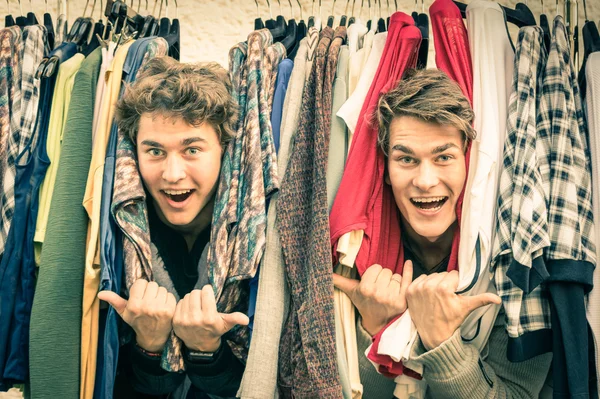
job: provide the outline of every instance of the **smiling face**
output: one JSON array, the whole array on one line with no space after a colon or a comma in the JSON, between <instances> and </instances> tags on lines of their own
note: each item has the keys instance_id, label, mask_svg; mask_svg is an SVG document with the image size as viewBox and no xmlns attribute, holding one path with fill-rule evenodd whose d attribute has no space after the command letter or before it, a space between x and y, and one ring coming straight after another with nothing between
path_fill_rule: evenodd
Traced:
<instances>
[{"instance_id":1,"label":"smiling face","mask_svg":"<svg viewBox=\"0 0 600 399\"><path fill-rule=\"evenodd\" d=\"M386 182L391 185L395 200L403 218L418 235L432 242L437 241L451 226L456 220L456 204L466 180L466 171L463 134L454 126L433 124L408 116L402 116L393 119L389 129L389 154L387 162L388 170Z\"/></svg>"},{"instance_id":2,"label":"smiling face","mask_svg":"<svg viewBox=\"0 0 600 399\"><path fill-rule=\"evenodd\" d=\"M222 149L217 132L210 124L204 123L197 127L191 125L179 119L171 119L158 115L143 114L140 119L137 137L137 153L141 177L154 202L156 211L163 222L182 233L198 233L211 223L213 198L217 187L221 164Z\"/></svg>"}]
</instances>

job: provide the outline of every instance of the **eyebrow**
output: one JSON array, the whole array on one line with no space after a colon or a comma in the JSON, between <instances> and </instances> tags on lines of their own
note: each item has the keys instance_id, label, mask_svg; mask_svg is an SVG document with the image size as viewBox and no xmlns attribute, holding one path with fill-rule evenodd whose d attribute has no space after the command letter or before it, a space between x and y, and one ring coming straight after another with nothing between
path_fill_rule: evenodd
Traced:
<instances>
[{"instance_id":1,"label":"eyebrow","mask_svg":"<svg viewBox=\"0 0 600 399\"><path fill-rule=\"evenodd\" d=\"M150 140L143 140L141 144L144 145L151 147L164 148L160 143Z\"/></svg>"},{"instance_id":2,"label":"eyebrow","mask_svg":"<svg viewBox=\"0 0 600 399\"><path fill-rule=\"evenodd\" d=\"M207 141L203 138L199 137L191 137L181 141L181 145L186 146L201 141L201 142L205 142ZM145 140L140 144L152 147L160 148L164 148L165 147L161 144L155 141L149 140Z\"/></svg>"},{"instance_id":3,"label":"eyebrow","mask_svg":"<svg viewBox=\"0 0 600 399\"><path fill-rule=\"evenodd\" d=\"M437 154L442 153L447 150L451 148L459 148L453 143L448 143L434 148L431 152L433 154ZM406 146L399 144L392 146L392 151L401 151L407 154L414 155L415 153L412 149Z\"/></svg>"}]
</instances>

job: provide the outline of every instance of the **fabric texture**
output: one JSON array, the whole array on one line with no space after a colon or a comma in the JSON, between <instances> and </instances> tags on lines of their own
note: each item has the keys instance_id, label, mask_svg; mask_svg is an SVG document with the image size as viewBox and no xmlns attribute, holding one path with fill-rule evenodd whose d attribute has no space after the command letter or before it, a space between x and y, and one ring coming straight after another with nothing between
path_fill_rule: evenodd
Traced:
<instances>
[{"instance_id":1,"label":"fabric texture","mask_svg":"<svg viewBox=\"0 0 600 399\"><path fill-rule=\"evenodd\" d=\"M586 96L588 132L590 157L591 162L592 200L593 209L600 209L600 141L598 140L600 137L600 53L591 53L586 64L586 76L587 92ZM588 296L587 315L587 319L593 334L593 341L588 344L594 348L595 357L597 389L600 389L600 350L600 290L596 289L591 291ZM594 286L600 287L600 272L594 271ZM595 223L595 236L600 237L600 224L597 220ZM596 258L600 257L600 246L596 244Z\"/></svg>"},{"instance_id":2,"label":"fabric texture","mask_svg":"<svg viewBox=\"0 0 600 399\"><path fill-rule=\"evenodd\" d=\"M84 271L82 306L81 337L80 393L82 399L93 396L99 328L99 300L97 296L100 278L99 244L100 222L100 212L102 196L102 185L107 145L114 115L114 108L120 92L123 67L126 58L133 41L129 41L118 48L113 61L108 71L107 82L107 92L103 100L96 140L92 148L92 155L85 193L82 203L89 217L89 224Z\"/></svg>"},{"instance_id":3,"label":"fabric texture","mask_svg":"<svg viewBox=\"0 0 600 399\"><path fill-rule=\"evenodd\" d=\"M239 119L235 137L229 144L223 157L220 180L215 198L211 236L208 255L209 277L215 291L219 311L226 313L237 311L247 312L249 291L248 280L255 275L264 251L266 239L266 201L279 186L276 168L276 158L270 118L278 66L285 56L285 49L281 43L273 43L273 38L267 29L251 32L248 38L247 53L244 65L230 65L230 74L234 83L234 95L240 107ZM228 332L228 339L236 356L245 362L248 354L248 327L237 326Z\"/></svg>"},{"instance_id":4,"label":"fabric texture","mask_svg":"<svg viewBox=\"0 0 600 399\"><path fill-rule=\"evenodd\" d=\"M113 121L105 157L100 214L100 290L111 290L116 293L120 293L123 271L122 236L110 214L113 191L118 137L117 121ZM119 353L118 315L111 306L106 309L100 311L99 332L97 358L97 365L93 393L93 397L100 399L108 399L112 397ZM163 38L152 37L138 40L131 45L123 66L123 81L128 84L135 81L138 71L144 62L152 57L166 54L168 45ZM103 54L107 55L103 60L101 71L105 64L104 60L114 58L103 49ZM106 86L103 78L99 83L97 90L101 90L101 85ZM121 93L125 87L121 86ZM94 109L94 116L98 115Z\"/></svg>"},{"instance_id":5,"label":"fabric texture","mask_svg":"<svg viewBox=\"0 0 600 399\"><path fill-rule=\"evenodd\" d=\"M290 313L285 325L280 345L279 376L280 391L284 397L339 398L341 394L335 349L335 325L333 303L333 286L331 282L331 260L327 245L328 229L326 174L331 118L332 87L339 49L346 35L346 27L340 27L334 31L326 26L321 32L310 77L305 88L298 128L293 143L293 148L281 189L277 221L291 296Z\"/></svg>"},{"instance_id":6,"label":"fabric texture","mask_svg":"<svg viewBox=\"0 0 600 399\"><path fill-rule=\"evenodd\" d=\"M9 146L9 142L19 143L18 136L13 138L13 134L18 134L20 123L21 99L21 77L23 46L21 27L13 26L0 30L0 189L0 257L4 253L4 249L9 232L14 213L14 184L16 172L15 167L15 160L18 155L19 145Z\"/></svg>"},{"instance_id":7,"label":"fabric texture","mask_svg":"<svg viewBox=\"0 0 600 399\"><path fill-rule=\"evenodd\" d=\"M32 397L47 398L61 397L75 399L79 397L79 373L81 318L82 266L84 262L87 218L81 205L91 154L91 141L85 140L86 134L85 110L91 109L91 103L85 101L90 97L88 90L93 90L83 82L94 78L98 70L99 56L98 51L83 61L75 78L74 89L77 100L70 104L62 142L64 156L57 172L54 195L50 209L47 236L38 274L31 314L29 350L37 355L30 357L30 388ZM66 60L76 52L75 44L67 44L50 53ZM47 127L50 108L39 106L38 129ZM51 104L51 96L44 97L44 86L51 79L43 78L40 90L40 104ZM58 368L55 359L62 359Z\"/></svg>"},{"instance_id":8,"label":"fabric texture","mask_svg":"<svg viewBox=\"0 0 600 399\"><path fill-rule=\"evenodd\" d=\"M492 261L497 291L502 300L507 320L506 327L509 335L508 358L513 361L523 360L551 350L551 333L550 308L546 287L539 284L549 276L542 256L544 250L550 246L547 208L541 174L542 169L550 170L547 157L537 155L536 143L540 135L536 125L537 105L540 100L543 72L547 57L543 43L543 35L540 27L525 27L520 30L516 47L513 86L509 102L507 132L504 147L504 156L500 180L496 234L493 244ZM526 266L530 271L525 274L526 284L509 276L512 267L522 269Z\"/></svg>"},{"instance_id":9,"label":"fabric texture","mask_svg":"<svg viewBox=\"0 0 600 399\"><path fill-rule=\"evenodd\" d=\"M587 126L583 112L581 95L570 55L569 41L562 17L558 16L554 19L553 33L542 85L542 96L538 112L538 136L536 142L536 150L548 159L549 170L540 169L548 211L548 232L551 244L544 253L549 276L546 281L551 300L551 320L553 336L553 384L555 396L585 397L589 396L588 328L585 313L585 295L591 291L596 260L595 232L592 207L591 172L587 142ZM518 272L511 276L516 285L522 285L523 281L517 281ZM517 268L525 266L512 265Z\"/></svg>"},{"instance_id":10,"label":"fabric texture","mask_svg":"<svg viewBox=\"0 0 600 399\"><path fill-rule=\"evenodd\" d=\"M426 399L443 397L450 399L471 398L476 399L499 398L542 398L540 392L550 368L552 354L544 354L522 362L514 363L509 360L506 355L506 349L508 345L508 337L505 331L505 317L499 317L496 321L488 342L483 352L489 354L485 358L477 348L469 343L465 343L458 331L450 338L436 348L427 352L420 341L416 341L411 350L411 357L422 366L424 371L423 376L428 384Z\"/></svg>"},{"instance_id":11,"label":"fabric texture","mask_svg":"<svg viewBox=\"0 0 600 399\"><path fill-rule=\"evenodd\" d=\"M279 192L275 192L270 201L267 218L267 233L265 252L260 266L261 270L258 288L254 328L245 371L238 396L242 398L254 399L273 398L278 394L277 384L279 344L284 323L287 318L289 305L289 289L284 271L283 255L276 221ZM297 130L304 90L308 74L313 62L319 32L314 28L310 28L306 37L301 42L294 61L294 68L291 74L283 109L277 171L280 178L285 176L290 152L291 141ZM236 61L236 53L238 58L245 57L245 53L234 47L230 52L230 65L243 64L243 59ZM232 71L240 69L236 67ZM238 74L232 74L237 78Z\"/></svg>"},{"instance_id":12,"label":"fabric texture","mask_svg":"<svg viewBox=\"0 0 600 399\"><path fill-rule=\"evenodd\" d=\"M40 195L34 239L35 257L39 260L46 232L49 211L53 195L57 172L60 161L62 143L62 139L70 103L75 77L85 57L83 54L76 54L61 65L59 69L54 94L52 101L47 140L47 153L50 163L40 189Z\"/></svg>"}]
</instances>

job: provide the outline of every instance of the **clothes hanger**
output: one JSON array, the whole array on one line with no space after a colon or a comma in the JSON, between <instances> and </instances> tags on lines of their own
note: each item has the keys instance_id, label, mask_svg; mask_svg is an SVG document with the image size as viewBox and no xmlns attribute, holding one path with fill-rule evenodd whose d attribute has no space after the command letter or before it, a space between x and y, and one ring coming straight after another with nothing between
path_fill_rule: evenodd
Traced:
<instances>
[{"instance_id":1,"label":"clothes hanger","mask_svg":"<svg viewBox=\"0 0 600 399\"><path fill-rule=\"evenodd\" d=\"M379 0L379 14L380 18L378 19L377 26L377 32L387 32L386 21L382 16L381 7L381 0ZM377 4L377 0L376 1L376 6Z\"/></svg>"},{"instance_id":2,"label":"clothes hanger","mask_svg":"<svg viewBox=\"0 0 600 399\"><path fill-rule=\"evenodd\" d=\"M387 15L388 15L386 20L387 22L388 30L391 18L390 7L389 0L386 0L387 6Z\"/></svg>"},{"instance_id":3,"label":"clothes hanger","mask_svg":"<svg viewBox=\"0 0 600 399\"><path fill-rule=\"evenodd\" d=\"M587 86L586 81L586 66L589 55L600 51L600 34L597 26L592 20L588 20L586 5L585 0L583 1L584 8L584 13L585 23L582 29L582 33L584 52L581 68L579 69L578 80L579 85L582 98L585 98Z\"/></svg>"},{"instance_id":4,"label":"clothes hanger","mask_svg":"<svg viewBox=\"0 0 600 399\"><path fill-rule=\"evenodd\" d=\"M7 9L8 13L5 17L5 27L10 27L15 25L16 23L10 11L10 4L9 0L5 0L7 1Z\"/></svg>"},{"instance_id":5,"label":"clothes hanger","mask_svg":"<svg viewBox=\"0 0 600 399\"><path fill-rule=\"evenodd\" d=\"M300 2L300 0L296 0L299 7L300 13L300 22L298 23L297 32L297 37L296 39L298 43L307 35L307 28L308 28L303 18L302 6Z\"/></svg>"},{"instance_id":6,"label":"clothes hanger","mask_svg":"<svg viewBox=\"0 0 600 399\"><path fill-rule=\"evenodd\" d=\"M501 5L500 6L504 11L507 21L519 27L520 28L526 26L533 26L537 25L535 17L527 5L522 3L518 3L514 9ZM453 0L454 4L458 7L461 13L462 18L466 18L466 14L467 4L460 2L456 0Z\"/></svg>"},{"instance_id":7,"label":"clothes hanger","mask_svg":"<svg viewBox=\"0 0 600 399\"><path fill-rule=\"evenodd\" d=\"M549 51L550 47L550 38L551 38L549 21L546 14L545 15L544 4L544 0L541 0L542 9L542 13L540 15L540 26L543 32L544 44L546 51Z\"/></svg>"},{"instance_id":8,"label":"clothes hanger","mask_svg":"<svg viewBox=\"0 0 600 399\"><path fill-rule=\"evenodd\" d=\"M348 26L352 25L356 20L354 16L354 11L356 0L353 0L352 4L351 15L348 22Z\"/></svg>"},{"instance_id":9,"label":"clothes hanger","mask_svg":"<svg viewBox=\"0 0 600 399\"><path fill-rule=\"evenodd\" d=\"M334 12L336 0L333 0L331 15L328 17L327 21L327 25L328 27L333 28L334 21L335 19Z\"/></svg>"},{"instance_id":10,"label":"clothes hanger","mask_svg":"<svg viewBox=\"0 0 600 399\"><path fill-rule=\"evenodd\" d=\"M160 18L160 21L158 35L159 37L166 38L169 33L171 25L171 21L168 17L168 0L166 0L166 10L165 17ZM159 18L162 13L162 10L163 0L161 0L161 4L159 14Z\"/></svg>"},{"instance_id":11,"label":"clothes hanger","mask_svg":"<svg viewBox=\"0 0 600 399\"><path fill-rule=\"evenodd\" d=\"M368 30L371 30L372 21L371 8L371 0L368 0L369 17L366 25Z\"/></svg>"},{"instance_id":12,"label":"clothes hanger","mask_svg":"<svg viewBox=\"0 0 600 399\"><path fill-rule=\"evenodd\" d=\"M285 20L280 19L278 15L277 20L272 19L272 11L270 1L266 0L269 7L269 10L271 18L265 22L266 29L267 27L272 34L273 40L277 40L283 38L287 33L285 24Z\"/></svg>"},{"instance_id":13,"label":"clothes hanger","mask_svg":"<svg viewBox=\"0 0 600 399\"><path fill-rule=\"evenodd\" d=\"M92 37L89 43L84 43L81 53L86 57L90 54L97 48L101 45L101 36L105 30L105 26L101 18L94 24L93 30ZM94 0L91 13L93 14L96 4L96 0ZM102 12L102 1L102 0L101 0L101 4L100 8ZM102 15L101 11L100 15Z\"/></svg>"},{"instance_id":14,"label":"clothes hanger","mask_svg":"<svg viewBox=\"0 0 600 399\"><path fill-rule=\"evenodd\" d=\"M257 30L265 28L264 22L260 16L259 5L258 0L254 0L256 5L257 11L257 18L255 18L254 25L254 30Z\"/></svg>"},{"instance_id":15,"label":"clothes hanger","mask_svg":"<svg viewBox=\"0 0 600 399\"><path fill-rule=\"evenodd\" d=\"M291 17L287 23L286 36L280 41L286 49L287 58L290 58L290 56L295 55L295 51L298 45L297 38L297 24L293 16L293 9L292 5L291 0L288 0L290 7L291 13Z\"/></svg>"},{"instance_id":16,"label":"clothes hanger","mask_svg":"<svg viewBox=\"0 0 600 399\"><path fill-rule=\"evenodd\" d=\"M21 3L21 0L18 0L20 15L16 18L15 23L22 28L23 28L26 26L28 26L29 22L25 16L24 17Z\"/></svg>"},{"instance_id":17,"label":"clothes hanger","mask_svg":"<svg viewBox=\"0 0 600 399\"><path fill-rule=\"evenodd\" d=\"M179 61L180 59L180 22L178 18L178 7L177 0L172 0L175 2L176 16L172 21L170 30L169 35L165 38L169 46L169 56ZM168 0L167 1L168 6Z\"/></svg>"},{"instance_id":18,"label":"clothes hanger","mask_svg":"<svg viewBox=\"0 0 600 399\"><path fill-rule=\"evenodd\" d=\"M313 0L312 3L311 16L309 16L308 22L308 26L309 28L315 26L315 14L314 12L315 0ZM321 4L320 0L319 1L319 8L321 7L320 4Z\"/></svg>"},{"instance_id":19,"label":"clothes hanger","mask_svg":"<svg viewBox=\"0 0 600 399\"><path fill-rule=\"evenodd\" d=\"M51 15L48 11L48 0L45 0L45 12L43 16L44 24L45 27L47 32L47 39L49 47L52 49L54 48L55 34L53 23L53 21Z\"/></svg>"},{"instance_id":20,"label":"clothes hanger","mask_svg":"<svg viewBox=\"0 0 600 399\"><path fill-rule=\"evenodd\" d=\"M28 12L26 17L28 22L28 26L37 25L39 24L36 16L34 12L33 11L32 4L32 0L29 0L30 7L30 11Z\"/></svg>"}]
</instances>

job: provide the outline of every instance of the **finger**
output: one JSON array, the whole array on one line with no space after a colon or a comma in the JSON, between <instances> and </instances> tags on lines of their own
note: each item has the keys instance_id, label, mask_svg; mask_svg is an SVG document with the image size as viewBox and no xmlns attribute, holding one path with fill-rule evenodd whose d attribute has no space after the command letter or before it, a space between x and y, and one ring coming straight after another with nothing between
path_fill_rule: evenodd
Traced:
<instances>
[{"instance_id":1,"label":"finger","mask_svg":"<svg viewBox=\"0 0 600 399\"><path fill-rule=\"evenodd\" d=\"M109 290L107 290L98 292L98 298L110 304L121 317L126 308L127 304L127 300L124 299L117 294Z\"/></svg>"},{"instance_id":2,"label":"finger","mask_svg":"<svg viewBox=\"0 0 600 399\"><path fill-rule=\"evenodd\" d=\"M502 301L500 297L494 294L490 293L485 293L474 296L466 296L462 297L465 304L465 308L466 308L469 314L478 308L492 304L500 305Z\"/></svg>"},{"instance_id":3,"label":"finger","mask_svg":"<svg viewBox=\"0 0 600 399\"><path fill-rule=\"evenodd\" d=\"M227 314L221 313L220 315L225 325L225 329L223 333L227 332L232 329L236 325L240 325L244 326L249 324L249 320L248 316L242 313L238 312L233 312L235 313Z\"/></svg>"},{"instance_id":4,"label":"finger","mask_svg":"<svg viewBox=\"0 0 600 399\"><path fill-rule=\"evenodd\" d=\"M201 298L202 311L204 314L208 314L217 313L216 301L214 291L212 285L208 284L202 288L201 294L202 300Z\"/></svg>"},{"instance_id":5,"label":"finger","mask_svg":"<svg viewBox=\"0 0 600 399\"><path fill-rule=\"evenodd\" d=\"M365 284L374 284L379 274L382 270L382 266L375 264L368 268L363 275L362 274L361 281Z\"/></svg>"},{"instance_id":6,"label":"finger","mask_svg":"<svg viewBox=\"0 0 600 399\"><path fill-rule=\"evenodd\" d=\"M392 290L399 290L401 286L402 282L402 277L400 274L396 273L394 273L391 277L390 279L389 286Z\"/></svg>"},{"instance_id":7,"label":"finger","mask_svg":"<svg viewBox=\"0 0 600 399\"><path fill-rule=\"evenodd\" d=\"M167 301L167 297L168 291L163 287L159 287L156 298L158 303L166 303Z\"/></svg>"},{"instance_id":8,"label":"finger","mask_svg":"<svg viewBox=\"0 0 600 399\"><path fill-rule=\"evenodd\" d=\"M460 280L458 271L454 270L445 275L444 279L440 284L444 286L444 288L448 290L448 291L455 292L458 288L459 282Z\"/></svg>"},{"instance_id":9,"label":"finger","mask_svg":"<svg viewBox=\"0 0 600 399\"><path fill-rule=\"evenodd\" d=\"M403 298L404 297L408 288L412 282L413 274L413 265L412 261L409 260L405 262L403 269L401 282L400 289L400 294Z\"/></svg>"},{"instance_id":10,"label":"finger","mask_svg":"<svg viewBox=\"0 0 600 399\"><path fill-rule=\"evenodd\" d=\"M132 285L130 289L130 293L129 298L131 299L135 298L138 299L142 299L144 296L145 291L148 284L147 280L141 279L137 279Z\"/></svg>"},{"instance_id":11,"label":"finger","mask_svg":"<svg viewBox=\"0 0 600 399\"><path fill-rule=\"evenodd\" d=\"M166 302L169 307L174 309L175 308L177 307L177 300L173 294L168 292Z\"/></svg>"},{"instance_id":12,"label":"finger","mask_svg":"<svg viewBox=\"0 0 600 399\"><path fill-rule=\"evenodd\" d=\"M375 282L376 290L379 291L385 290L389 285L392 277L393 273L390 269L386 268L383 268L378 275Z\"/></svg>"},{"instance_id":13,"label":"finger","mask_svg":"<svg viewBox=\"0 0 600 399\"><path fill-rule=\"evenodd\" d=\"M188 304L190 312L195 315L200 315L202 311L202 291L198 289L194 289L190 294L189 299L189 304Z\"/></svg>"},{"instance_id":14,"label":"finger","mask_svg":"<svg viewBox=\"0 0 600 399\"><path fill-rule=\"evenodd\" d=\"M184 317L190 312L190 298L191 294L189 293L188 293L179 301L178 305L180 308L181 316Z\"/></svg>"},{"instance_id":15,"label":"finger","mask_svg":"<svg viewBox=\"0 0 600 399\"><path fill-rule=\"evenodd\" d=\"M353 293L360 282L358 280L347 278L337 274L333 273L333 282L334 286L343 292L350 297L352 297Z\"/></svg>"},{"instance_id":16,"label":"finger","mask_svg":"<svg viewBox=\"0 0 600 399\"><path fill-rule=\"evenodd\" d=\"M442 273L435 273L428 275L426 279L423 284L429 288L437 288L440 283L444 280L447 274L448 273L444 272Z\"/></svg>"},{"instance_id":17,"label":"finger","mask_svg":"<svg viewBox=\"0 0 600 399\"><path fill-rule=\"evenodd\" d=\"M144 298L152 299L156 298L158 291L159 287L157 283L155 282L149 282L146 287L146 288L143 299Z\"/></svg>"}]
</instances>

